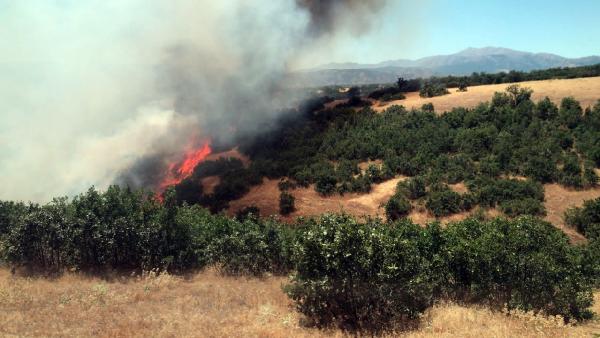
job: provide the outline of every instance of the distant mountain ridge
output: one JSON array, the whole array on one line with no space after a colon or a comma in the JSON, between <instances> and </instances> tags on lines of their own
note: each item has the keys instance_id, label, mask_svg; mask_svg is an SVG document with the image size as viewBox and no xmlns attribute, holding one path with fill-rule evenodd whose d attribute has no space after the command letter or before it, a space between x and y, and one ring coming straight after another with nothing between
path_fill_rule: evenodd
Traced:
<instances>
[{"instance_id":1,"label":"distant mountain ridge","mask_svg":"<svg viewBox=\"0 0 600 338\"><path fill-rule=\"evenodd\" d=\"M344 84L350 85L394 82L399 76L408 78L421 77L455 75L466 75L476 72L494 73L513 70L522 71L527 71L560 67L575 67L596 64L600 64L600 56L591 56L579 58L566 58L558 55L547 53L532 53L497 47L486 47L484 48L469 48L455 54L432 56L414 60L401 59L386 61L375 64L343 63L335 63L323 65L312 69L296 72L292 76L300 85L313 86Z\"/></svg>"}]
</instances>

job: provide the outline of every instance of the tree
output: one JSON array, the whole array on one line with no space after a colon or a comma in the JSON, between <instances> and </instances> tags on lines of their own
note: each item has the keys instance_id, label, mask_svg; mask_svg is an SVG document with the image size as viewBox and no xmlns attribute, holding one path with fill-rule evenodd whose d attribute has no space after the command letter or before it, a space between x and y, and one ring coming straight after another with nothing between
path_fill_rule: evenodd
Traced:
<instances>
[{"instance_id":1,"label":"tree","mask_svg":"<svg viewBox=\"0 0 600 338\"><path fill-rule=\"evenodd\" d=\"M458 87L458 91L461 92L466 92L468 89L468 80L466 78L462 78L459 82Z\"/></svg>"},{"instance_id":2,"label":"tree","mask_svg":"<svg viewBox=\"0 0 600 338\"><path fill-rule=\"evenodd\" d=\"M410 213L412 207L409 200L405 197L401 195L396 194L387 202L385 206L385 210L388 221L394 221L406 216Z\"/></svg>"},{"instance_id":3,"label":"tree","mask_svg":"<svg viewBox=\"0 0 600 338\"><path fill-rule=\"evenodd\" d=\"M294 211L295 209L295 200L294 196L286 192L281 192L280 197L279 204L280 214L284 215L288 215Z\"/></svg>"},{"instance_id":4,"label":"tree","mask_svg":"<svg viewBox=\"0 0 600 338\"><path fill-rule=\"evenodd\" d=\"M565 126L571 129L573 129L579 125L582 121L582 117L583 111L578 101L571 97L567 97L562 100L559 112L558 114L560 122Z\"/></svg>"},{"instance_id":5,"label":"tree","mask_svg":"<svg viewBox=\"0 0 600 338\"><path fill-rule=\"evenodd\" d=\"M415 176L417 177L409 178L404 181L399 182L396 189L397 193L405 193L408 198L412 200L415 200L425 196L426 194L426 183L424 178L420 176Z\"/></svg>"},{"instance_id":6,"label":"tree","mask_svg":"<svg viewBox=\"0 0 600 338\"><path fill-rule=\"evenodd\" d=\"M510 97L512 107L518 107L522 102L530 101L533 90L530 88L523 88L516 84L507 87L506 90Z\"/></svg>"},{"instance_id":7,"label":"tree","mask_svg":"<svg viewBox=\"0 0 600 338\"><path fill-rule=\"evenodd\" d=\"M461 195L449 189L444 189L440 191L434 191L430 193L428 197L425 205L428 210L436 217L440 217L450 215L459 212L461 209Z\"/></svg>"}]
</instances>

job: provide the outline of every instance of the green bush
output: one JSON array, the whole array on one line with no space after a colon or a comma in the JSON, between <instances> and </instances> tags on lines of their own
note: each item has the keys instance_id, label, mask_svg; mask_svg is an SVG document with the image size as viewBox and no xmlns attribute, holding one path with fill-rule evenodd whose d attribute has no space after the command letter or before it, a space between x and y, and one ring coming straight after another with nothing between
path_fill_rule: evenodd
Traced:
<instances>
[{"instance_id":1,"label":"green bush","mask_svg":"<svg viewBox=\"0 0 600 338\"><path fill-rule=\"evenodd\" d=\"M524 198L526 199L521 199L505 201L500 203L500 210L506 215L511 217L515 217L521 215L544 216L546 212L545 208L541 201L531 198Z\"/></svg>"},{"instance_id":2,"label":"green bush","mask_svg":"<svg viewBox=\"0 0 600 338\"><path fill-rule=\"evenodd\" d=\"M398 193L402 193L406 194L406 197L412 200L415 200L424 197L426 194L426 183L424 177L416 176L418 177L409 178L404 181L400 181L397 186L396 191Z\"/></svg>"},{"instance_id":3,"label":"green bush","mask_svg":"<svg viewBox=\"0 0 600 338\"><path fill-rule=\"evenodd\" d=\"M580 249L581 249L583 258L582 263L583 271L583 275L589 278L592 285L596 288L600 288L600 239L596 238L590 241L586 244L581 246Z\"/></svg>"},{"instance_id":4,"label":"green bush","mask_svg":"<svg viewBox=\"0 0 600 338\"><path fill-rule=\"evenodd\" d=\"M444 84L430 81L425 83L421 86L420 92L420 96L424 98L430 98L444 95L449 94L449 92Z\"/></svg>"},{"instance_id":5,"label":"green bush","mask_svg":"<svg viewBox=\"0 0 600 338\"><path fill-rule=\"evenodd\" d=\"M600 239L600 198L585 201L583 207L577 207L568 209L565 213L564 217L566 224L576 228L581 233L585 235L589 239Z\"/></svg>"},{"instance_id":6,"label":"green bush","mask_svg":"<svg viewBox=\"0 0 600 338\"><path fill-rule=\"evenodd\" d=\"M208 238L207 249L210 262L216 265L223 273L231 275L252 275L259 276L267 272L280 274L288 271L290 264L288 253L294 233L271 220L263 221L256 221L248 219L243 222L221 216L214 216L208 221L212 232Z\"/></svg>"},{"instance_id":7,"label":"green bush","mask_svg":"<svg viewBox=\"0 0 600 338\"><path fill-rule=\"evenodd\" d=\"M385 205L385 209L386 215L388 220L393 221L397 220L408 215L411 211L412 207L409 200L405 197L401 195L394 195Z\"/></svg>"},{"instance_id":8,"label":"green bush","mask_svg":"<svg viewBox=\"0 0 600 338\"><path fill-rule=\"evenodd\" d=\"M247 219L249 218L255 220L261 219L260 218L260 209L257 207L253 205L249 206L248 206L241 209L236 212L236 218L238 221L243 222Z\"/></svg>"},{"instance_id":9,"label":"green bush","mask_svg":"<svg viewBox=\"0 0 600 338\"><path fill-rule=\"evenodd\" d=\"M294 211L295 209L295 200L294 196L286 192L281 192L279 202L279 208L280 214L284 215L288 215Z\"/></svg>"},{"instance_id":10,"label":"green bush","mask_svg":"<svg viewBox=\"0 0 600 338\"><path fill-rule=\"evenodd\" d=\"M460 212L461 208L461 195L449 189L443 189L445 190L431 192L427 198L425 205L427 209L436 217L440 217L449 215Z\"/></svg>"},{"instance_id":11,"label":"green bush","mask_svg":"<svg viewBox=\"0 0 600 338\"><path fill-rule=\"evenodd\" d=\"M90 272L118 269L167 269L174 271L202 267L206 263L194 235L199 229L185 222L178 216L179 210L175 203L173 190L169 190L165 195L165 205L160 205L151 196L116 187L111 187L103 194L93 189L76 197L71 203L63 198L42 206L31 206L26 214L11 225L5 237L5 249L2 256L12 265L26 267L31 270L57 272L67 269L76 269Z\"/></svg>"},{"instance_id":12,"label":"green bush","mask_svg":"<svg viewBox=\"0 0 600 338\"><path fill-rule=\"evenodd\" d=\"M423 250L425 246L419 244L424 237L422 228L407 221L389 226L373 221L359 223L351 217L345 216L326 215L313 224L301 230L297 237L294 247L294 260L296 264L296 272L292 278L291 284L286 287L286 292L296 304L297 309L318 326L336 325L344 329L377 331L385 329L403 320L417 318L433 302L433 281L429 263Z\"/></svg>"},{"instance_id":13,"label":"green bush","mask_svg":"<svg viewBox=\"0 0 600 338\"><path fill-rule=\"evenodd\" d=\"M448 267L451 277L448 281L449 293L459 299L486 303L499 307L506 305L510 308L539 311L552 315L561 315L567 320L574 319L578 320L590 318L591 314L588 308L592 303L592 291L581 269L582 257L578 249L570 245L568 239L564 234L549 223L530 217L524 217L512 221L499 219L489 222L482 222L471 220L449 225L444 233L445 245L444 250L447 254Z\"/></svg>"},{"instance_id":14,"label":"green bush","mask_svg":"<svg viewBox=\"0 0 600 338\"><path fill-rule=\"evenodd\" d=\"M540 183L528 180L506 179L493 179L481 177L467 182L467 186L471 192L475 195L476 200L480 205L485 206L494 207L498 204L514 200L535 199L541 202L544 200L544 188Z\"/></svg>"}]
</instances>

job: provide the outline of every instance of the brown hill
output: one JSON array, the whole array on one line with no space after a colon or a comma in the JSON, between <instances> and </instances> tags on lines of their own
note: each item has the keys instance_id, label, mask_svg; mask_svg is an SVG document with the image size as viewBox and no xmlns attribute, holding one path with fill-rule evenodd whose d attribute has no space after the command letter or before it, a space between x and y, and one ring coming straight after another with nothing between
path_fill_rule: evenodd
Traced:
<instances>
[{"instance_id":1,"label":"brown hill","mask_svg":"<svg viewBox=\"0 0 600 338\"><path fill-rule=\"evenodd\" d=\"M432 103L438 112L444 112L456 107L467 107L472 108L483 102L489 101L495 92L502 92L511 84L499 84L497 85L490 85L469 87L467 92L457 92L456 89L450 89L450 94L438 97L430 98L421 98L417 92L409 93L406 95L406 99L397 101L388 102L381 105L377 102L373 108L377 111L382 111L392 105L402 105L409 109L414 108L420 108L423 104ZM584 108L595 105L600 98L600 77L594 77L590 78L585 78L558 80L549 80L522 82L518 84L524 87L528 87L534 90L533 99L535 101L548 97L557 104L565 97L571 96L578 100Z\"/></svg>"},{"instance_id":2,"label":"brown hill","mask_svg":"<svg viewBox=\"0 0 600 338\"><path fill-rule=\"evenodd\" d=\"M299 216L313 216L328 212L344 212L357 216L384 216L383 204L393 195L396 184L405 177L398 177L389 181L374 185L371 194L347 194L343 196L335 195L327 197L320 196L312 187L297 189L291 192L296 199L296 211L287 217L283 217L284 220L292 220ZM572 96L581 102L583 107L591 106L597 103L600 96L600 77L589 78L522 82L518 85L534 89L533 99L538 100L547 96L558 104L565 97ZM433 103L438 112L448 111L455 107L473 107L490 99L494 93L504 91L508 84L470 87L467 92L458 92L454 90L448 95L432 98L422 98L416 93L408 93L405 100L389 102L384 105L375 104L374 109L381 111L394 104L399 104L409 108L417 108L426 103ZM545 205L548 213L546 219L560 228L575 242L584 241L584 237L565 225L562 217L567 208L583 205L584 200L600 197L600 188L581 191L572 191L555 184L545 185L546 195ZM230 204L229 214L233 214L245 206L254 205L260 208L262 215L278 215L279 192L276 180L265 180L263 184L252 188L248 194ZM421 206L416 206L410 216L415 223L424 224L436 219ZM466 212L439 219L444 223L461 220L467 217ZM486 215L492 217L500 214L494 210L488 210ZM207 181L207 191L214 187L215 181ZM456 186L452 187L459 192L465 192L465 187ZM240 157L239 152L232 152L233 157ZM245 164L249 160L244 158ZM366 164L360 168L365 169Z\"/></svg>"}]
</instances>

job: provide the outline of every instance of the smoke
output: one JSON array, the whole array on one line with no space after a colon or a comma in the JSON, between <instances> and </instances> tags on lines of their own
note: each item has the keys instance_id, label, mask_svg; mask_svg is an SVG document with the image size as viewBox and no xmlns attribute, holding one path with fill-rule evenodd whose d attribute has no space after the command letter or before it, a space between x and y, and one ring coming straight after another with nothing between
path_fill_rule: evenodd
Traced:
<instances>
[{"instance_id":1,"label":"smoke","mask_svg":"<svg viewBox=\"0 0 600 338\"><path fill-rule=\"evenodd\" d=\"M176 159L192 135L211 137L218 143L226 143L239 134L252 134L277 117L282 107L290 103L284 76L293 62L325 39L335 40L339 34L356 34L365 30L372 15L383 6L383 1L228 1L214 2L182 0L168 2L87 0L83 1L40 1L0 3L0 95L0 198L44 201L53 196L78 193L91 185L103 187L114 182L123 182L136 186L151 186L169 161Z\"/></svg>"},{"instance_id":2,"label":"smoke","mask_svg":"<svg viewBox=\"0 0 600 338\"><path fill-rule=\"evenodd\" d=\"M373 16L386 4L386 0L295 0L298 6L305 9L309 12L310 16L311 25L309 25L309 30L313 35L318 36L325 34L335 33L341 26L357 34L363 32L369 28Z\"/></svg>"}]
</instances>

